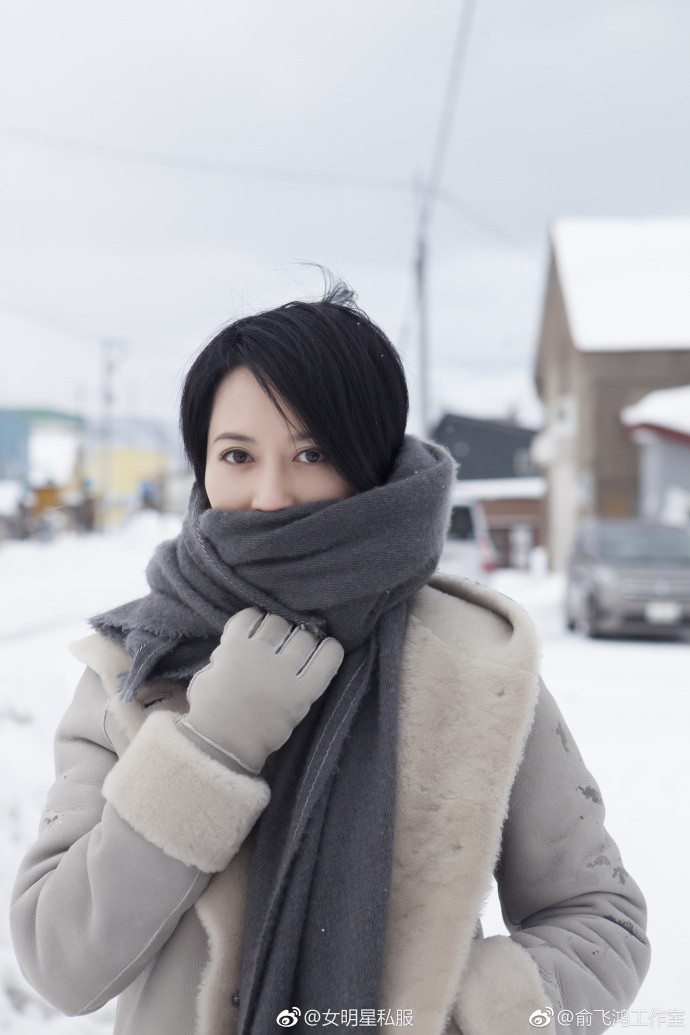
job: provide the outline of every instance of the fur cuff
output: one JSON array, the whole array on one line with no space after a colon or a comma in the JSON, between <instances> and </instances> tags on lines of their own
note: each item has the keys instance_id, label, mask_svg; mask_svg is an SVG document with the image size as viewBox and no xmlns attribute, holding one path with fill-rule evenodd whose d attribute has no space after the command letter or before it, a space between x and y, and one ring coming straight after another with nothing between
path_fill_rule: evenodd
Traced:
<instances>
[{"instance_id":1,"label":"fur cuff","mask_svg":"<svg viewBox=\"0 0 690 1035\"><path fill-rule=\"evenodd\" d=\"M527 950L506 936L499 935L474 941L453 1010L453 1018L459 1026L463 1035L532 1035L536 1028L528 1022L530 1015L537 1010L545 1011L551 1005L542 983L538 969Z\"/></svg>"},{"instance_id":2,"label":"fur cuff","mask_svg":"<svg viewBox=\"0 0 690 1035\"><path fill-rule=\"evenodd\" d=\"M270 792L264 780L236 773L205 754L175 727L177 715L161 712L149 716L121 758L107 776L103 788L104 795L126 822L149 841L177 860L206 872L222 871L240 847L270 798Z\"/></svg>"}]
</instances>

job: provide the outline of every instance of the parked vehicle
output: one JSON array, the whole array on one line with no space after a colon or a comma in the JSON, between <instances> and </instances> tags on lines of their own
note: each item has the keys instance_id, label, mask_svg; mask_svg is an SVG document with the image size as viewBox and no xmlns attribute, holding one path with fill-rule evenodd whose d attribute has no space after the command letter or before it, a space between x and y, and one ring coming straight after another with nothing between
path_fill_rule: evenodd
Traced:
<instances>
[{"instance_id":1,"label":"parked vehicle","mask_svg":"<svg viewBox=\"0 0 690 1035\"><path fill-rule=\"evenodd\" d=\"M655 634L672 635L690 631L690 535L684 528L639 520L591 519L582 525L576 538L569 566L566 596L566 623L569 629L577 628L590 638L606 633L649 635Z\"/></svg>"},{"instance_id":2,"label":"parked vehicle","mask_svg":"<svg viewBox=\"0 0 690 1035\"><path fill-rule=\"evenodd\" d=\"M496 552L490 538L485 514L480 503L456 494L453 501L450 526L440 566L451 573L468 577L485 583L496 566Z\"/></svg>"}]
</instances>

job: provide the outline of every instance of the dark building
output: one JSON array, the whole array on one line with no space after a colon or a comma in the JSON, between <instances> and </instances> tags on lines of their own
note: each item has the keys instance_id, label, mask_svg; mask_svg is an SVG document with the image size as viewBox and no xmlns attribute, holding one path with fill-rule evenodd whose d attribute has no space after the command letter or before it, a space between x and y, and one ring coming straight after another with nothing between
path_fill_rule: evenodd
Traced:
<instances>
[{"instance_id":1,"label":"dark building","mask_svg":"<svg viewBox=\"0 0 690 1035\"><path fill-rule=\"evenodd\" d=\"M492 479L534 476L541 473L530 457L530 450L536 431L507 422L447 414L441 420L432 434L433 439L446 447L457 462L459 480Z\"/></svg>"},{"instance_id":2,"label":"dark building","mask_svg":"<svg viewBox=\"0 0 690 1035\"><path fill-rule=\"evenodd\" d=\"M447 414L441 419L431 437L448 448L458 464L455 498L459 502L462 496L481 502L486 517L489 533L497 552L498 567L527 567L532 547L543 545L543 498L546 484L531 456L531 446L537 432L506 421L490 420Z\"/></svg>"}]
</instances>

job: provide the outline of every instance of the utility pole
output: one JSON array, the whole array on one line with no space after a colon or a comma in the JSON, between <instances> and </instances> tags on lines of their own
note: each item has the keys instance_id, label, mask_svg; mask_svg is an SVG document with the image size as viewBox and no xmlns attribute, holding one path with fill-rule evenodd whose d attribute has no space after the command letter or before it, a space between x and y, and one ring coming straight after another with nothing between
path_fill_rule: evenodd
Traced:
<instances>
[{"instance_id":1,"label":"utility pole","mask_svg":"<svg viewBox=\"0 0 690 1035\"><path fill-rule=\"evenodd\" d=\"M418 348L420 404L419 408L422 437L427 437L430 431L429 412L429 390L428 379L429 365L427 291L427 272L426 268L427 246L426 232L420 232L417 239L415 265L415 273L418 320Z\"/></svg>"},{"instance_id":2,"label":"utility pole","mask_svg":"<svg viewBox=\"0 0 690 1035\"><path fill-rule=\"evenodd\" d=\"M431 430L429 422L429 339L428 316L428 237L433 208L440 188L455 107L469 42L470 31L476 7L476 0L464 0L452 59L451 68L437 133L429 176L426 183L422 188L415 249L415 274L418 317L418 348L421 430L424 437L428 436Z\"/></svg>"},{"instance_id":3,"label":"utility pole","mask_svg":"<svg viewBox=\"0 0 690 1035\"><path fill-rule=\"evenodd\" d=\"M118 361L124 356L125 348L123 341L107 338L101 341L101 372L102 376L101 397L101 491L100 526L102 531L107 528L113 487L113 448L114 444L113 407L115 396L113 383Z\"/></svg>"}]
</instances>

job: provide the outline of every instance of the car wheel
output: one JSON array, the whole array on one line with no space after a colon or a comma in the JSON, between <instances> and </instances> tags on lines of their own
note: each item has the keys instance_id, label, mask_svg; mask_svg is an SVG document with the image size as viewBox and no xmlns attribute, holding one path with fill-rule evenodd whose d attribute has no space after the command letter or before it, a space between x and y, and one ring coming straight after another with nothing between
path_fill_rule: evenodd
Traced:
<instances>
[{"instance_id":1,"label":"car wheel","mask_svg":"<svg viewBox=\"0 0 690 1035\"><path fill-rule=\"evenodd\" d=\"M596 598L593 594L587 596L584 601L579 616L579 629L582 634L589 638L596 638L600 635L598 627L597 616L598 612Z\"/></svg>"}]
</instances>

